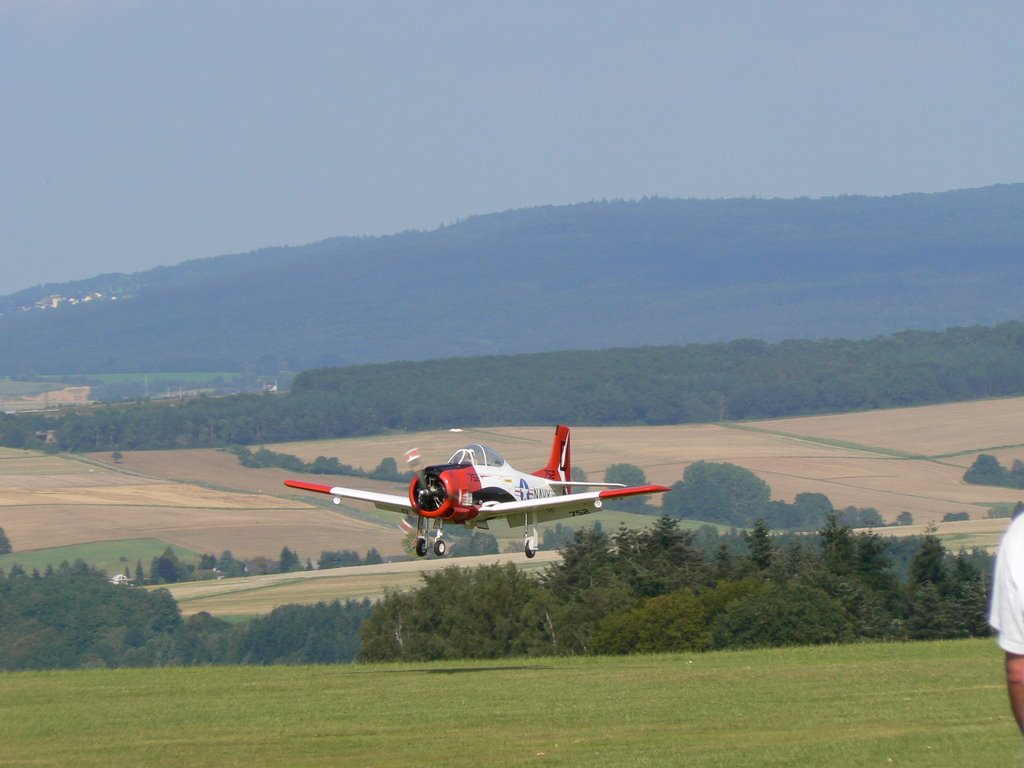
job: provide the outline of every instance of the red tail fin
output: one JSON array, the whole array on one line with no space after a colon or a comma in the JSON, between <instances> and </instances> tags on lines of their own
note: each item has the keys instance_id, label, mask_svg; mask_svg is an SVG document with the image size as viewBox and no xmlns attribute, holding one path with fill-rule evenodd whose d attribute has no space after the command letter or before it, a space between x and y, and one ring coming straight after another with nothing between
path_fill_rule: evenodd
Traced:
<instances>
[{"instance_id":1,"label":"red tail fin","mask_svg":"<svg viewBox=\"0 0 1024 768\"><path fill-rule=\"evenodd\" d=\"M559 424L556 428L554 440L550 456L547 465L532 474L550 480L567 481L571 480L570 430L568 426ZM568 487L563 492L568 492Z\"/></svg>"}]
</instances>

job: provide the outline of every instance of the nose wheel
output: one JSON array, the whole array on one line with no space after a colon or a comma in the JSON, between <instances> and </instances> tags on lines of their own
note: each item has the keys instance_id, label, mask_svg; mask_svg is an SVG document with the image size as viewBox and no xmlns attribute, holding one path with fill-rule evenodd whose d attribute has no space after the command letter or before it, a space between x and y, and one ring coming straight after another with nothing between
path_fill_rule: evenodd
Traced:
<instances>
[{"instance_id":1,"label":"nose wheel","mask_svg":"<svg viewBox=\"0 0 1024 768\"><path fill-rule=\"evenodd\" d=\"M426 556L431 547L427 539L429 519L421 515L418 519L417 526L417 536L414 549L417 556L422 557ZM438 521L436 530L433 536L433 543L432 548L435 555L442 558L447 553L447 546L446 542L443 538L443 523Z\"/></svg>"}]
</instances>

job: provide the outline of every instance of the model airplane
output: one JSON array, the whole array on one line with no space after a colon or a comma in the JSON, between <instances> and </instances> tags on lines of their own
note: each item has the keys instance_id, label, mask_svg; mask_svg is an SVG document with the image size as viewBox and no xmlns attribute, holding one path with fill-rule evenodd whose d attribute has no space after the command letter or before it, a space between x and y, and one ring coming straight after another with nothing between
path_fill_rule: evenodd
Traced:
<instances>
[{"instance_id":1,"label":"model airplane","mask_svg":"<svg viewBox=\"0 0 1024 768\"><path fill-rule=\"evenodd\" d=\"M410 482L408 497L383 493L290 480L283 481L289 487L333 495L335 504L345 498L371 502L379 509L409 514L416 518L416 554L426 556L432 526L433 552L442 557L447 549L443 536L445 522L487 529L490 520L504 518L510 526L524 526L524 548L526 556L532 558L539 549L537 523L589 514L599 510L606 500L636 495L667 492L669 487L657 485L627 487L621 484L582 482L571 480L570 429L558 424L548 464L531 474L515 470L492 448L477 444L468 445L456 451L446 463L424 467ZM406 459L415 467L419 458L417 451L409 451ZM601 490L574 492L578 486L601 487Z\"/></svg>"}]
</instances>

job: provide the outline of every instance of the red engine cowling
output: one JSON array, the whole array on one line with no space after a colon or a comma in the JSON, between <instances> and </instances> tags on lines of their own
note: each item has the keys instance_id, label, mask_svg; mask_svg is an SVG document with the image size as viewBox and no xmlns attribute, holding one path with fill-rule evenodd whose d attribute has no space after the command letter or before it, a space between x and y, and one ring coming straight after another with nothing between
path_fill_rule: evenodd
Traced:
<instances>
[{"instance_id":1,"label":"red engine cowling","mask_svg":"<svg viewBox=\"0 0 1024 768\"><path fill-rule=\"evenodd\" d=\"M453 468L427 467L422 474L414 477L409 486L409 497L411 505L416 513L425 517L438 518L460 522L476 517L476 511L472 499L473 491L479 489L479 481L475 472L470 466L452 465Z\"/></svg>"}]
</instances>

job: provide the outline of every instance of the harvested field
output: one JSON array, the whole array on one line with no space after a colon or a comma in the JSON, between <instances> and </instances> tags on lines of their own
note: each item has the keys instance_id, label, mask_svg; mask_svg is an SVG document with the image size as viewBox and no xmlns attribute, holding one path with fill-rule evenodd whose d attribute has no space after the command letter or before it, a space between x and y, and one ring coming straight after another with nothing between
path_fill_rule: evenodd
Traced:
<instances>
[{"instance_id":1,"label":"harvested field","mask_svg":"<svg viewBox=\"0 0 1024 768\"><path fill-rule=\"evenodd\" d=\"M400 554L400 538L393 526L348 517L310 501L290 499L284 494L261 494L258 489L236 490L209 487L198 482L175 482L129 470L128 466L103 466L66 457L8 451L0 454L0 522L17 552L114 539L157 539L195 551L219 553L229 548L238 557L275 556L287 545L304 557L316 558L325 549L348 548L363 552L374 546L384 554ZM171 456L177 455L188 466L224 456L216 452L167 452L163 458L168 476L174 477L178 468ZM275 490L284 490L279 481L272 484ZM242 471L234 457L227 457Z\"/></svg>"},{"instance_id":2,"label":"harvested field","mask_svg":"<svg viewBox=\"0 0 1024 768\"><path fill-rule=\"evenodd\" d=\"M828 415L749 423L753 427L810 437L840 440L904 453L934 457L941 457L964 453L992 452L994 448L1007 447L1024 448L1024 397L1018 397L846 414ZM1024 458L1024 450L1018 450L1019 455Z\"/></svg>"},{"instance_id":3,"label":"harvested field","mask_svg":"<svg viewBox=\"0 0 1024 768\"><path fill-rule=\"evenodd\" d=\"M681 479L688 463L701 460L730 462L748 468L769 483L774 498L790 501L800 492L821 492L837 506L875 507L889 521L905 510L921 525L940 521L946 513L969 512L970 522L939 525L940 534L983 546L994 546L1007 521L985 519L992 504L1012 504L1024 496L1024 491L964 484L961 475L980 452L996 454L1006 466L1024 455L1024 397L977 402L737 424L573 429L573 460L594 480L601 480L608 465L623 462L643 467L650 481L669 485ZM377 550L387 558L401 554L397 516L378 516L369 505L331 506L323 498L286 489L281 482L292 473L274 469L246 469L229 453L211 450L126 452L118 464L106 453L78 459L0 448L0 521L17 551L114 539L158 539L196 551L217 553L229 548L237 556L275 556L287 545L305 560L329 549ZM443 461L463 443L481 442L493 445L519 469L535 469L546 461L554 426L531 427L432 432L274 445L272 450L294 454L308 461L322 455L371 469L390 456L400 463L407 448L419 447L426 462ZM350 478L309 475L309 480L350 484L402 494L404 486ZM890 529L895 534L921 529Z\"/></svg>"},{"instance_id":4,"label":"harvested field","mask_svg":"<svg viewBox=\"0 0 1024 768\"><path fill-rule=\"evenodd\" d=\"M4 381L0 389L0 411L7 412L35 411L52 409L70 406L78 406L91 403L91 386L68 386L56 387L36 382L18 382Z\"/></svg>"},{"instance_id":5,"label":"harvested field","mask_svg":"<svg viewBox=\"0 0 1024 768\"><path fill-rule=\"evenodd\" d=\"M836 507L874 507L889 521L905 510L919 523L939 522L948 513L968 512L973 520L985 519L992 504L1011 504L1024 497L1024 491L966 484L962 480L963 472L982 451L998 456L1005 466L1024 456L1024 397L975 402L735 424L691 425L657 427L573 428L573 463L586 471L590 479L599 480L608 466L622 461L642 467L650 481L669 485L682 479L686 465L699 460L728 462L750 469L771 485L773 498L790 501L800 492L825 493ZM374 467L387 456L400 460L406 449L419 446L426 462L444 460L457 446L474 441L494 444L515 467L533 469L543 463L549 449L553 427L531 427L392 435L361 439L282 444L273 449L312 461L317 455L334 456L355 466Z\"/></svg>"},{"instance_id":6,"label":"harvested field","mask_svg":"<svg viewBox=\"0 0 1024 768\"><path fill-rule=\"evenodd\" d=\"M490 555L452 559L434 559L409 561L242 578L174 584L168 587L186 617L204 610L220 617L264 614L281 605L300 603L308 604L324 601L383 597L384 591L401 591L421 586L423 573L454 565L470 568L480 565L511 563L522 569L539 570L560 557L557 552L543 551L530 561L518 553L507 555Z\"/></svg>"}]
</instances>

